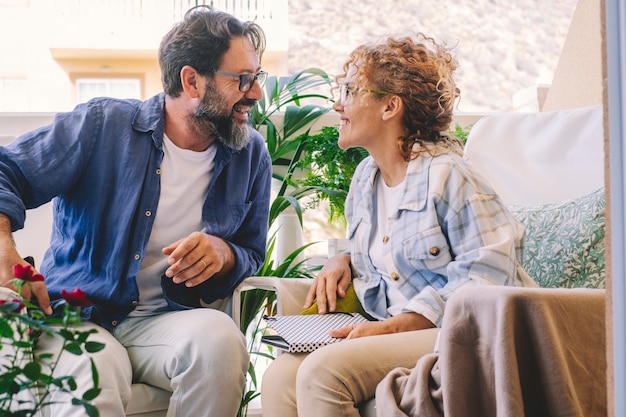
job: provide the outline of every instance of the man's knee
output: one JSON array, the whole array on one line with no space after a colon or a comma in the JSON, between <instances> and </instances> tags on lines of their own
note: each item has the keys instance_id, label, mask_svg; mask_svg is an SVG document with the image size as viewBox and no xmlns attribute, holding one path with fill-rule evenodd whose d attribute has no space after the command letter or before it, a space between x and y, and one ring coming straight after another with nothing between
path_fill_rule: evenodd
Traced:
<instances>
[{"instance_id":1,"label":"man's knee","mask_svg":"<svg viewBox=\"0 0 626 417\"><path fill-rule=\"evenodd\" d=\"M132 371L129 359L126 350L108 331L90 323L84 323L79 330L86 331L93 328L97 331L89 335L86 341L103 343L104 348L97 352L91 353L83 352L80 356L62 350L64 339L58 335L43 335L38 346L38 354L49 353L59 358L54 371L54 376L73 376L79 389L73 395L80 397L83 392L93 387L96 380L102 393L94 400L94 404L112 406L111 410L120 410L126 407L131 397ZM68 401L61 392L56 392L52 395L56 402L63 402ZM93 374L91 363L93 361L97 375Z\"/></svg>"},{"instance_id":2,"label":"man's knee","mask_svg":"<svg viewBox=\"0 0 626 417\"><path fill-rule=\"evenodd\" d=\"M248 371L249 356L244 335L237 327L229 316L221 312L214 310L203 311L199 309L195 311L193 324L189 326L189 331L187 332L188 342L180 345L185 352L180 352L184 355L190 355L197 362L213 369L225 368L230 370L240 368L244 374Z\"/></svg>"}]
</instances>

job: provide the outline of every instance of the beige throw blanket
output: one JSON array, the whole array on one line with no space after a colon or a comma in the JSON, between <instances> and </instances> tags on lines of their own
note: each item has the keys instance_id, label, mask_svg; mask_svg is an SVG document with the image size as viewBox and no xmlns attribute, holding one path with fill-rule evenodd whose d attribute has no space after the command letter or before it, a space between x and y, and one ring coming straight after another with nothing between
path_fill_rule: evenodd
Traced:
<instances>
[{"instance_id":1,"label":"beige throw blanket","mask_svg":"<svg viewBox=\"0 0 626 417\"><path fill-rule=\"evenodd\" d=\"M450 299L446 308L437 352L421 358L413 369L396 368L379 384L376 393L377 417L462 417L573 416L588 417L607 415L605 336L605 291L586 289L558 289L491 287L473 287Z\"/></svg>"}]
</instances>

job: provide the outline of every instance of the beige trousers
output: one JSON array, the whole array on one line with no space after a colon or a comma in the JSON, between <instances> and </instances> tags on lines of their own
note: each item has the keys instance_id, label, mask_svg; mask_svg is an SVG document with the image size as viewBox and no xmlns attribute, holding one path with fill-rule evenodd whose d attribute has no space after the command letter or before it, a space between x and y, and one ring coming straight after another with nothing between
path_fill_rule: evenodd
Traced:
<instances>
[{"instance_id":1,"label":"beige trousers","mask_svg":"<svg viewBox=\"0 0 626 417\"><path fill-rule=\"evenodd\" d=\"M309 354L281 354L264 373L261 390L263 417L339 417L359 417L358 404L374 397L377 384L393 369L397 367L413 368L420 357L433 351L439 329L424 330L346 340L319 349Z\"/></svg>"}]
</instances>

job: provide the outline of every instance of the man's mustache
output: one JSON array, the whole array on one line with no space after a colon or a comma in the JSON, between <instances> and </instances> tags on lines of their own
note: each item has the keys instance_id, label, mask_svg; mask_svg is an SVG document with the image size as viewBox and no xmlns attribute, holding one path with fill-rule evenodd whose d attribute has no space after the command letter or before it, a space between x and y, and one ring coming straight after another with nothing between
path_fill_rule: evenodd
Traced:
<instances>
[{"instance_id":1,"label":"man's mustache","mask_svg":"<svg viewBox=\"0 0 626 417\"><path fill-rule=\"evenodd\" d=\"M237 102L235 106L239 105L253 107L257 105L258 101L259 100L251 99L247 99L243 98L243 99Z\"/></svg>"}]
</instances>

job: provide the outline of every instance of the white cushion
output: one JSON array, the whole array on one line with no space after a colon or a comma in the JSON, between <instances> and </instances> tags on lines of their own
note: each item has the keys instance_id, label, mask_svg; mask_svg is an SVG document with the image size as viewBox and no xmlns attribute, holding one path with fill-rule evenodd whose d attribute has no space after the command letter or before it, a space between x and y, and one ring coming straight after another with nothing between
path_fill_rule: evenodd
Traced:
<instances>
[{"instance_id":1,"label":"white cushion","mask_svg":"<svg viewBox=\"0 0 626 417\"><path fill-rule=\"evenodd\" d=\"M508 205L559 203L588 194L604 186L604 142L602 105L577 109L534 113L506 113L489 116L480 120L471 128L465 148L466 155Z\"/></svg>"}]
</instances>

